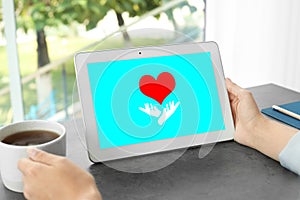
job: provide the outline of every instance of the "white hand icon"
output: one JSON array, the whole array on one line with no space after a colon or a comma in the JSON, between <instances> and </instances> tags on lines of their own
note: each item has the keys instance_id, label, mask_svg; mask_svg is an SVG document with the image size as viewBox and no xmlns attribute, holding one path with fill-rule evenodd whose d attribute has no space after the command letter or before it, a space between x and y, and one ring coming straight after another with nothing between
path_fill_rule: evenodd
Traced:
<instances>
[{"instance_id":1,"label":"white hand icon","mask_svg":"<svg viewBox=\"0 0 300 200\"><path fill-rule=\"evenodd\" d=\"M170 101L172 102L169 102L169 104L166 104L166 108L163 109L163 113L162 114L158 120L158 124L161 125L175 112L180 103L181 102L177 102L174 106L174 101Z\"/></svg>"},{"instance_id":2,"label":"white hand icon","mask_svg":"<svg viewBox=\"0 0 300 200\"><path fill-rule=\"evenodd\" d=\"M139 111L140 110L145 113L151 116L158 117L160 116L161 112L158 108L157 110L157 107L152 105L152 104L147 103L143 104L145 105L145 108L141 107L139 107Z\"/></svg>"}]
</instances>

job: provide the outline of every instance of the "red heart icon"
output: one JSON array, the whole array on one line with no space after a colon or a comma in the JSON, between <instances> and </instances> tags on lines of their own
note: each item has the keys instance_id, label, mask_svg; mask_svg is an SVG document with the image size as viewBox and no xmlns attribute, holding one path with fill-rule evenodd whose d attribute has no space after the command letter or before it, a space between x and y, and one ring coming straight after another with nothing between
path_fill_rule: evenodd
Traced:
<instances>
[{"instance_id":1,"label":"red heart icon","mask_svg":"<svg viewBox=\"0 0 300 200\"><path fill-rule=\"evenodd\" d=\"M155 100L161 104L168 95L174 90L176 83L174 78L173 75L167 72L162 72L164 73L159 74L156 81L151 75L146 75L142 76L139 82L139 87L141 92L145 95Z\"/></svg>"}]
</instances>

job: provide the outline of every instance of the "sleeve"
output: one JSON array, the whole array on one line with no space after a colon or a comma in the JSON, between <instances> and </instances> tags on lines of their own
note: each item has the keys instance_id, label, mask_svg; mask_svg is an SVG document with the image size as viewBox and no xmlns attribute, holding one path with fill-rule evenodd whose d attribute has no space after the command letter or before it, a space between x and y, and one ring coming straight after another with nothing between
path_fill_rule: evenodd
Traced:
<instances>
[{"instance_id":1,"label":"sleeve","mask_svg":"<svg viewBox=\"0 0 300 200\"><path fill-rule=\"evenodd\" d=\"M280 151L279 158L280 164L284 167L297 174L300 175L300 130L299 132L295 134L281 152Z\"/></svg>"}]
</instances>

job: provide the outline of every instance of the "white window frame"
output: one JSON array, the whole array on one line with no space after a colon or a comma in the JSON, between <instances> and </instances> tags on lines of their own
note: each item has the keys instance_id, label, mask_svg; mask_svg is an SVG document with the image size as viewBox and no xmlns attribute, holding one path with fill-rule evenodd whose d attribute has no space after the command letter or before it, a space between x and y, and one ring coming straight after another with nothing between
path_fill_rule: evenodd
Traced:
<instances>
[{"instance_id":1,"label":"white window frame","mask_svg":"<svg viewBox=\"0 0 300 200\"><path fill-rule=\"evenodd\" d=\"M14 7L14 0L2 0L2 7L5 33L6 41L6 45L8 61L9 74L10 86L10 93L11 105L13 112L13 122L20 121L24 121L24 108L22 94L22 86L20 74L19 62L17 45L16 40L16 21Z\"/></svg>"}]
</instances>

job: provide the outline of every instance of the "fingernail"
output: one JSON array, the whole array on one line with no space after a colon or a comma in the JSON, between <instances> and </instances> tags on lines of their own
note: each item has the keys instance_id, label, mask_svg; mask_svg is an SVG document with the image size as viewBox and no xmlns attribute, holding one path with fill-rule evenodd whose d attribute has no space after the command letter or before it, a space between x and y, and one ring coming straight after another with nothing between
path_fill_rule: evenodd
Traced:
<instances>
[{"instance_id":1,"label":"fingernail","mask_svg":"<svg viewBox=\"0 0 300 200\"><path fill-rule=\"evenodd\" d=\"M27 151L28 155L30 158L34 158L37 153L37 149L31 148L30 147Z\"/></svg>"}]
</instances>

